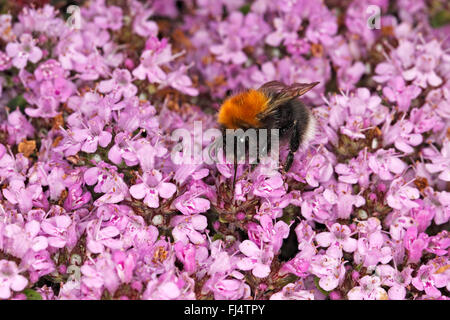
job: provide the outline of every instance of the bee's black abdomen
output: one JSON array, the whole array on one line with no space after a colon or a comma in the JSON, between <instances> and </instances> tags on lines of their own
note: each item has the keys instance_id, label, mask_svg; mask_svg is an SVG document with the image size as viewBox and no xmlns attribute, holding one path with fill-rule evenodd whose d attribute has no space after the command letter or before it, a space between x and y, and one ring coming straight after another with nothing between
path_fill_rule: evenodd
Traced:
<instances>
[{"instance_id":1,"label":"bee's black abdomen","mask_svg":"<svg viewBox=\"0 0 450 320\"><path fill-rule=\"evenodd\" d=\"M294 154L300 147L310 140L311 140L314 134L315 126L315 121L313 116L304 104L298 98L293 98L277 108L275 112L269 117L261 120L265 128L270 129L279 129L280 140L288 141L290 151L286 160L285 166L285 170L288 171L293 163Z\"/></svg>"},{"instance_id":2,"label":"bee's black abdomen","mask_svg":"<svg viewBox=\"0 0 450 320\"><path fill-rule=\"evenodd\" d=\"M277 109L275 113L272 116L262 120L265 128L270 129L276 128L280 130L280 139L289 138L293 134L292 130L298 130L295 134L298 138L300 146L308 137L308 129L310 129L311 123L314 120L311 113L299 99L291 99ZM295 128L295 121L298 124L296 129Z\"/></svg>"}]
</instances>

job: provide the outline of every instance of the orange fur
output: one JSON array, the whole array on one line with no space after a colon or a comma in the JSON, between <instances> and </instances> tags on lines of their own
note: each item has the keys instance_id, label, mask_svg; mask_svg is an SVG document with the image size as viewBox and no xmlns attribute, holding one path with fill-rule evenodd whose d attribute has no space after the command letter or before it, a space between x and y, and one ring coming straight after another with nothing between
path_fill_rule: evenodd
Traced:
<instances>
[{"instance_id":1,"label":"orange fur","mask_svg":"<svg viewBox=\"0 0 450 320\"><path fill-rule=\"evenodd\" d=\"M218 115L218 122L227 128L232 129L236 129L240 127L240 123L246 124L250 127L258 128L261 125L256 116L267 108L269 100L262 92L252 89L238 94L227 99L222 105Z\"/></svg>"}]
</instances>

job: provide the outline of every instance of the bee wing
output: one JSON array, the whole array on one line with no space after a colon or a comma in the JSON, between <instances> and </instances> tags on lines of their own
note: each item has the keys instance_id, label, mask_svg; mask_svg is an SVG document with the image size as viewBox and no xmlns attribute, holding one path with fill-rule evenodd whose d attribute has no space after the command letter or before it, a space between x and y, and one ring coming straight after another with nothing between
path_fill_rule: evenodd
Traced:
<instances>
[{"instance_id":1,"label":"bee wing","mask_svg":"<svg viewBox=\"0 0 450 320\"><path fill-rule=\"evenodd\" d=\"M306 83L295 83L291 85L285 85L284 83L277 81L271 81L262 85L259 89L271 99L270 107L259 115L259 119L269 115L277 108L285 102L293 98L298 97L303 95L309 91L316 86L320 82Z\"/></svg>"},{"instance_id":2,"label":"bee wing","mask_svg":"<svg viewBox=\"0 0 450 320\"><path fill-rule=\"evenodd\" d=\"M259 89L271 97L277 96L277 98L284 98L282 97L291 98L301 96L309 91L320 82L306 83L295 83L289 86L279 81L271 81L262 85Z\"/></svg>"},{"instance_id":3,"label":"bee wing","mask_svg":"<svg viewBox=\"0 0 450 320\"><path fill-rule=\"evenodd\" d=\"M316 86L320 82L315 82L311 83L295 83L289 86L285 89L282 91L285 92L292 97L296 97L304 95L306 93Z\"/></svg>"}]
</instances>

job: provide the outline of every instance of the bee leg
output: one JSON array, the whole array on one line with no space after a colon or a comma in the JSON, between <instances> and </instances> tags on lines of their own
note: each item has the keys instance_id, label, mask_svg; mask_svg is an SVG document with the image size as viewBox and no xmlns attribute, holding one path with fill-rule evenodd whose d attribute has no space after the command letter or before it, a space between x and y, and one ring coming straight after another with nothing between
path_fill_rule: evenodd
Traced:
<instances>
[{"instance_id":1,"label":"bee leg","mask_svg":"<svg viewBox=\"0 0 450 320\"><path fill-rule=\"evenodd\" d=\"M300 135L299 131L298 122L294 120L293 131L290 140L290 145L289 154L288 154L284 168L286 172L288 172L292 165L294 158L294 153L298 150L300 143Z\"/></svg>"}]
</instances>

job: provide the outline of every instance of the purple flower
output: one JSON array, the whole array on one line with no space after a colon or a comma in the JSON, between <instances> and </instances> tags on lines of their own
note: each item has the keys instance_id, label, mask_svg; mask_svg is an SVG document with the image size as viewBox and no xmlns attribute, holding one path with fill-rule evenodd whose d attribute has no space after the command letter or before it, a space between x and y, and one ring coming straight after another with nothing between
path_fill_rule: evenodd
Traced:
<instances>
[{"instance_id":1,"label":"purple flower","mask_svg":"<svg viewBox=\"0 0 450 320\"><path fill-rule=\"evenodd\" d=\"M367 276L362 277L359 282L360 286L356 286L349 291L347 295L349 300L387 300L388 298L387 292L381 287L381 281L379 277L375 276Z\"/></svg>"},{"instance_id":2,"label":"purple flower","mask_svg":"<svg viewBox=\"0 0 450 320\"><path fill-rule=\"evenodd\" d=\"M147 41L147 50L144 51L141 56L141 64L132 72L135 77L143 81L146 78L151 82L161 83L165 80L167 75L161 68L162 65L165 65L177 57L171 54L171 48L170 44L168 44L166 38L160 41L155 37L150 37Z\"/></svg>"},{"instance_id":3,"label":"purple flower","mask_svg":"<svg viewBox=\"0 0 450 320\"><path fill-rule=\"evenodd\" d=\"M48 235L48 244L53 247L58 248L62 248L68 245L68 247L75 245L76 239L75 231L74 226L71 219L67 216L61 215L63 216L58 216L49 218L42 221L41 226L42 230Z\"/></svg>"},{"instance_id":4,"label":"purple flower","mask_svg":"<svg viewBox=\"0 0 450 320\"><path fill-rule=\"evenodd\" d=\"M118 173L116 167L107 164L102 162L95 167L90 168L84 172L84 180L88 185L92 185L96 184L93 190L97 193L103 193L105 194L95 201L94 204L98 206L104 203L117 203L129 196L128 186L126 184Z\"/></svg>"},{"instance_id":5,"label":"purple flower","mask_svg":"<svg viewBox=\"0 0 450 320\"><path fill-rule=\"evenodd\" d=\"M319 285L323 290L330 291L334 289L344 280L345 272L344 262L341 261L343 256L342 251L339 247L333 245L328 248L325 254L318 254L312 257L310 266L309 271L313 274L320 278L319 281Z\"/></svg>"},{"instance_id":6,"label":"purple flower","mask_svg":"<svg viewBox=\"0 0 450 320\"><path fill-rule=\"evenodd\" d=\"M159 197L166 199L171 198L176 191L176 187L174 184L166 182L162 179L162 174L157 170L150 170L152 171L145 172L142 177L142 182L134 185L130 187L130 193L134 198L139 199L144 199L143 202L151 208L159 208Z\"/></svg>"},{"instance_id":7,"label":"purple flower","mask_svg":"<svg viewBox=\"0 0 450 320\"><path fill-rule=\"evenodd\" d=\"M360 152L359 156L356 158L352 158L347 164L339 163L335 166L335 170L338 175L339 173L339 181L349 184L354 184L358 183L362 188L367 188L369 185L371 171L368 165L367 150L365 150Z\"/></svg>"},{"instance_id":8,"label":"purple flower","mask_svg":"<svg viewBox=\"0 0 450 320\"><path fill-rule=\"evenodd\" d=\"M414 85L410 85L406 86L404 81L402 77L395 77L388 81L387 86L383 88L383 94L392 102L397 102L398 107L400 111L407 111L409 108L412 100L416 98L421 93L421 89Z\"/></svg>"},{"instance_id":9,"label":"purple flower","mask_svg":"<svg viewBox=\"0 0 450 320\"><path fill-rule=\"evenodd\" d=\"M279 46L282 41L287 41L292 39L296 39L298 36L297 32L299 28L301 23L301 19L298 15L294 14L290 14L282 18L274 18L273 23L275 27L275 31L266 36L265 42L270 45L274 47Z\"/></svg>"},{"instance_id":10,"label":"purple flower","mask_svg":"<svg viewBox=\"0 0 450 320\"><path fill-rule=\"evenodd\" d=\"M11 290L18 292L23 290L28 284L28 280L23 276L19 274L19 271L15 262L6 260L0 260L0 299L6 299L10 298L11 294Z\"/></svg>"},{"instance_id":11,"label":"purple flower","mask_svg":"<svg viewBox=\"0 0 450 320\"><path fill-rule=\"evenodd\" d=\"M194 244L188 243L186 246L182 241L175 243L174 248L177 258L183 263L185 271L189 273L190 273L195 271L196 267L196 249Z\"/></svg>"},{"instance_id":12,"label":"purple flower","mask_svg":"<svg viewBox=\"0 0 450 320\"><path fill-rule=\"evenodd\" d=\"M387 146L393 143L397 149L403 152L407 153L411 153L415 150L411 146L417 146L422 143L423 139L422 135L417 133L413 133L414 127L413 123L407 120L402 120L398 122L393 126L391 126L388 123L384 131L384 145Z\"/></svg>"},{"instance_id":13,"label":"purple flower","mask_svg":"<svg viewBox=\"0 0 450 320\"><path fill-rule=\"evenodd\" d=\"M98 88L100 92L105 93L111 93L115 100L120 100L121 97L128 98L134 96L137 92L137 87L132 84L132 79L131 75L129 71L125 69L115 69L113 72L112 79L103 81L100 82Z\"/></svg>"},{"instance_id":14,"label":"purple flower","mask_svg":"<svg viewBox=\"0 0 450 320\"><path fill-rule=\"evenodd\" d=\"M194 244L200 244L204 243L205 239L201 233L207 226L207 219L204 215L196 214L195 215L185 216L180 216L180 215L173 217L170 223L173 227L172 234L176 242L177 241L181 241L186 244L190 241Z\"/></svg>"},{"instance_id":15,"label":"purple flower","mask_svg":"<svg viewBox=\"0 0 450 320\"><path fill-rule=\"evenodd\" d=\"M271 294L270 300L314 300L314 295L312 291L302 289L302 286L298 286L294 283L290 283L288 284L282 288L282 290L272 295Z\"/></svg>"},{"instance_id":16,"label":"purple flower","mask_svg":"<svg viewBox=\"0 0 450 320\"><path fill-rule=\"evenodd\" d=\"M3 194L8 201L13 204L18 204L19 208L23 213L28 212L32 208L33 204L33 200L37 199L42 192L41 186L36 184L31 184L27 188L22 180L15 179L11 181L8 188L3 189Z\"/></svg>"},{"instance_id":17,"label":"purple flower","mask_svg":"<svg viewBox=\"0 0 450 320\"><path fill-rule=\"evenodd\" d=\"M103 228L101 226L101 220L97 221L90 221L86 227L87 237L87 247L91 253L103 253L106 247L113 249L122 249L122 242L118 239L113 239L117 236L120 235L120 231L114 226L107 226Z\"/></svg>"},{"instance_id":18,"label":"purple flower","mask_svg":"<svg viewBox=\"0 0 450 320\"><path fill-rule=\"evenodd\" d=\"M14 42L10 42L6 47L6 52L8 56L12 58L12 64L19 69L24 69L29 59L33 63L37 63L42 57L42 52L40 48L35 45L35 41L30 34L26 33L20 36L20 43Z\"/></svg>"},{"instance_id":19,"label":"purple flower","mask_svg":"<svg viewBox=\"0 0 450 320\"><path fill-rule=\"evenodd\" d=\"M103 129L105 124L103 120L98 117L94 117L88 121L87 128L74 128L72 131L72 136L75 141L81 144L81 151L89 153L94 153L97 149L98 145L104 148L108 146L111 141L112 137L111 133Z\"/></svg>"},{"instance_id":20,"label":"purple flower","mask_svg":"<svg viewBox=\"0 0 450 320\"><path fill-rule=\"evenodd\" d=\"M401 272L388 265L381 265L376 267L376 273L380 276L382 284L390 287L388 291L388 295L389 299L394 300L404 300L406 296L407 291L406 287L411 283L413 268L409 267L404 268Z\"/></svg>"},{"instance_id":21,"label":"purple flower","mask_svg":"<svg viewBox=\"0 0 450 320\"><path fill-rule=\"evenodd\" d=\"M336 245L342 247L343 250L347 252L354 252L357 248L357 240L350 237L351 231L348 226L344 225L340 225L339 223L335 223L329 228L330 232L323 232L316 235L316 240L319 245L323 247L328 247L331 245Z\"/></svg>"},{"instance_id":22,"label":"purple flower","mask_svg":"<svg viewBox=\"0 0 450 320\"><path fill-rule=\"evenodd\" d=\"M420 198L419 190L406 184L402 177L400 177L392 181L391 185L386 198L388 205L393 208L399 210L403 208L410 209L419 207L419 204L413 200Z\"/></svg>"},{"instance_id":23,"label":"purple flower","mask_svg":"<svg viewBox=\"0 0 450 320\"><path fill-rule=\"evenodd\" d=\"M252 274L256 277L260 278L264 278L268 276L271 270L270 265L274 256L273 252L273 248L269 245L260 248L253 242L249 240L244 240L239 246L239 250L246 256L242 258L237 262L237 267L242 270L252 270Z\"/></svg>"},{"instance_id":24,"label":"purple flower","mask_svg":"<svg viewBox=\"0 0 450 320\"><path fill-rule=\"evenodd\" d=\"M113 251L112 259L116 265L116 270L119 277L122 283L129 283L132 281L133 273L136 263L136 257L131 253L126 253L122 251Z\"/></svg>"},{"instance_id":25,"label":"purple flower","mask_svg":"<svg viewBox=\"0 0 450 320\"><path fill-rule=\"evenodd\" d=\"M367 235L367 237L360 237L358 240L358 247L355 253L354 258L356 263L362 263L366 267L376 266L380 262L384 264L388 263L392 258L392 248L385 244L385 239L380 231L376 231Z\"/></svg>"},{"instance_id":26,"label":"purple flower","mask_svg":"<svg viewBox=\"0 0 450 320\"><path fill-rule=\"evenodd\" d=\"M408 263L417 263L421 260L423 250L428 247L429 240L429 236L422 232L422 233L418 234L418 229L414 226L407 229L406 233L403 239L405 249L407 249L409 253L409 258Z\"/></svg>"},{"instance_id":27,"label":"purple flower","mask_svg":"<svg viewBox=\"0 0 450 320\"><path fill-rule=\"evenodd\" d=\"M279 221L274 224L273 219L268 215L263 215L260 219L260 225L256 224L249 224L248 229L249 237L253 242L258 243L261 241L268 243L272 246L274 252L277 253L282 245L283 239L287 238L289 234L289 227L284 221Z\"/></svg>"},{"instance_id":28,"label":"purple flower","mask_svg":"<svg viewBox=\"0 0 450 320\"><path fill-rule=\"evenodd\" d=\"M401 174L406 168L406 164L398 158L393 149L389 149L387 150L383 149L379 149L376 153L369 156L368 164L371 170L376 174L383 180L393 180L394 178L393 173L397 174Z\"/></svg>"},{"instance_id":29,"label":"purple flower","mask_svg":"<svg viewBox=\"0 0 450 320\"><path fill-rule=\"evenodd\" d=\"M414 80L413 83L425 89L428 85L433 86L438 86L442 83L442 79L436 74L434 70L437 65L437 60L433 55L428 53L424 53L418 57L413 67L410 69L403 72L403 77L408 81Z\"/></svg>"},{"instance_id":30,"label":"purple flower","mask_svg":"<svg viewBox=\"0 0 450 320\"><path fill-rule=\"evenodd\" d=\"M443 273L441 273L437 270L430 264L426 265L421 265L417 273L417 276L412 279L412 283L414 287L418 290L423 291L428 295L433 298L438 298L442 295L438 288L442 288L448 285L448 281L447 276Z\"/></svg>"},{"instance_id":31,"label":"purple flower","mask_svg":"<svg viewBox=\"0 0 450 320\"><path fill-rule=\"evenodd\" d=\"M441 153L436 156L431 158L432 162L431 164L429 163L425 164L426 169L431 173L439 173L438 177L442 180L449 182L450 180L450 139L445 139L442 145Z\"/></svg>"}]
</instances>

